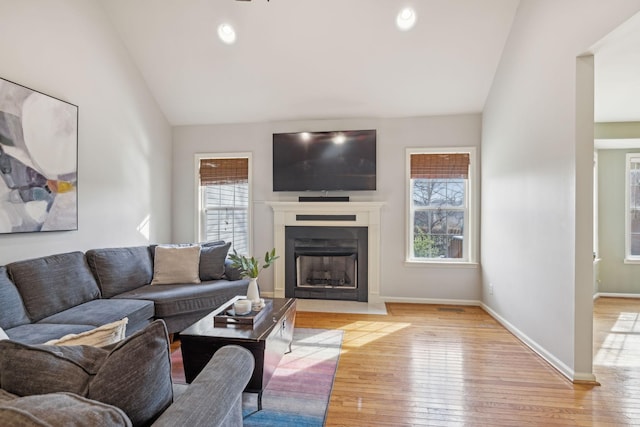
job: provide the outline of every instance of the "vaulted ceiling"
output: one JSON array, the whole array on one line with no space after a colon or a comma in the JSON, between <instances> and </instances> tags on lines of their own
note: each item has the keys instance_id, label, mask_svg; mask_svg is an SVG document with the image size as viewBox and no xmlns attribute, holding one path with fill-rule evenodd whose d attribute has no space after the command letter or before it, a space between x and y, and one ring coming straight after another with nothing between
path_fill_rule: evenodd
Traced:
<instances>
[{"instance_id":1,"label":"vaulted ceiling","mask_svg":"<svg viewBox=\"0 0 640 427\"><path fill-rule=\"evenodd\" d=\"M410 2L417 13L416 26L409 31L400 31L395 24L396 15L408 2L404 0L182 0L103 0L103 5L170 123L176 125L356 117L402 117L474 112L482 111L518 4L517 0L423 0ZM237 42L226 46L217 36L218 26L225 21L236 28Z\"/></svg>"},{"instance_id":2,"label":"vaulted ceiling","mask_svg":"<svg viewBox=\"0 0 640 427\"><path fill-rule=\"evenodd\" d=\"M488 94L518 6L519 0L251 0L101 0L103 6L171 125L234 123L288 120L375 117L407 117L482 112ZM635 48L634 57L640 55L637 43L627 42L626 51L602 48L601 52L611 66L598 75L596 94L604 101L596 108L597 120L640 119L640 108L624 113L618 101L620 90L628 90L632 71L624 81L620 74L630 49ZM410 31L400 31L395 23L396 15L408 4L416 11L417 21ZM225 44L218 38L217 29L223 23L230 23L235 29L238 38L234 44ZM614 84L609 80L612 74L618 79Z\"/></svg>"}]
</instances>

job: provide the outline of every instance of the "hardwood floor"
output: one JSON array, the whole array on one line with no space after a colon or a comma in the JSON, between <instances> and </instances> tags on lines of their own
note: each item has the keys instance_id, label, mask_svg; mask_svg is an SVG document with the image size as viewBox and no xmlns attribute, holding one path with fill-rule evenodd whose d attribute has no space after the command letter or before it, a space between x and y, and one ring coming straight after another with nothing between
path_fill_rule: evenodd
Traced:
<instances>
[{"instance_id":1,"label":"hardwood floor","mask_svg":"<svg viewBox=\"0 0 640 427\"><path fill-rule=\"evenodd\" d=\"M479 307L459 307L415 304L387 304L388 316L297 312L296 327L333 328L345 331L342 350L326 420L326 426L603 426L640 425L640 300L624 300L601 298L595 304L594 339L594 371L601 386L574 385L507 331Z\"/></svg>"}]
</instances>

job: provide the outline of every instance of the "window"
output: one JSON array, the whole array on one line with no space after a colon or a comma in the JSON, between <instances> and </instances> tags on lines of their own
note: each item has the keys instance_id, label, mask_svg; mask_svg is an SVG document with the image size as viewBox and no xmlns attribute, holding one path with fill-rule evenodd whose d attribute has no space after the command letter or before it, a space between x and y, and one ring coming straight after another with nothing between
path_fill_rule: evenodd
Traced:
<instances>
[{"instance_id":1,"label":"window","mask_svg":"<svg viewBox=\"0 0 640 427\"><path fill-rule=\"evenodd\" d=\"M224 157L215 155L196 155L196 159L198 186L198 236L201 241L223 240L232 243L232 248L245 255L250 253L250 182L249 178L250 164L250 155L229 155Z\"/></svg>"},{"instance_id":2,"label":"window","mask_svg":"<svg viewBox=\"0 0 640 427\"><path fill-rule=\"evenodd\" d=\"M640 263L640 153L628 153L626 156L626 205L625 214L626 218L625 243L626 248L625 253L625 262Z\"/></svg>"},{"instance_id":3,"label":"window","mask_svg":"<svg viewBox=\"0 0 640 427\"><path fill-rule=\"evenodd\" d=\"M407 149L408 203L409 220L408 235L408 261L431 262L475 263L476 210L474 190L475 186L475 148L470 148L440 150L426 149Z\"/></svg>"}]
</instances>

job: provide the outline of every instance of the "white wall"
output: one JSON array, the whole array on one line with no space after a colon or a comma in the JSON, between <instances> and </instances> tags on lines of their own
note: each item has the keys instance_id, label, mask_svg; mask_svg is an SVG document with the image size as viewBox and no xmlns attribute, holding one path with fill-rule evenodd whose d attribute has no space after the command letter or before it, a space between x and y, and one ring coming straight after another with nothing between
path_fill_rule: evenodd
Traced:
<instances>
[{"instance_id":1,"label":"white wall","mask_svg":"<svg viewBox=\"0 0 640 427\"><path fill-rule=\"evenodd\" d=\"M0 235L0 265L11 261L60 252L111 246L130 245L170 240L171 167L171 130L100 6L92 0L0 0L0 77L7 79L79 106L78 182L79 224L77 231ZM137 229L149 218L147 231Z\"/></svg>"},{"instance_id":2,"label":"white wall","mask_svg":"<svg viewBox=\"0 0 640 427\"><path fill-rule=\"evenodd\" d=\"M481 258L483 269L483 299L487 308L568 376L575 379L591 379L592 282L591 241L592 191L593 109L591 60L577 57L640 8L640 1L554 0L522 0L484 111L482 142L482 221ZM489 284L493 284L494 294L489 294Z\"/></svg>"},{"instance_id":3,"label":"white wall","mask_svg":"<svg viewBox=\"0 0 640 427\"><path fill-rule=\"evenodd\" d=\"M174 127L174 164L173 183L174 189L173 240L177 242L195 241L194 184L194 153L253 152L253 253L260 256L273 246L273 217L271 209L264 201L283 200L297 200L298 193L272 193L272 133L285 132L351 129L377 129L377 171L378 175L377 192L351 193L352 200L382 201L386 203L382 210L381 241L381 275L380 292L382 298L407 301L423 301L427 299L471 301L478 301L480 297L480 268L464 268L408 267L404 265L406 215L405 204L405 147L479 146L481 129L481 117L477 114L466 115L397 119L356 119L242 124ZM269 274L262 274L260 280L262 291L273 292L273 277Z\"/></svg>"}]
</instances>

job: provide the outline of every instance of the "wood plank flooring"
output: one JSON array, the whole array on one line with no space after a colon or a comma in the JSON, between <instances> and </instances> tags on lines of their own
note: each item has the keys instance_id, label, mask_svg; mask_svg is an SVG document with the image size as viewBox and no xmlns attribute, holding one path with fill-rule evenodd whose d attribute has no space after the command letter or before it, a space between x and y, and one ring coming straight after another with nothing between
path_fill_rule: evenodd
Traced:
<instances>
[{"instance_id":1,"label":"wood plank flooring","mask_svg":"<svg viewBox=\"0 0 640 427\"><path fill-rule=\"evenodd\" d=\"M295 326L303 327L342 329L345 333L341 355L326 420L326 426L615 426L640 425L640 300L624 300L601 298L595 304L594 339L594 371L601 386L574 385L524 345L479 307L388 303L386 316L326 313L298 312Z\"/></svg>"}]
</instances>

